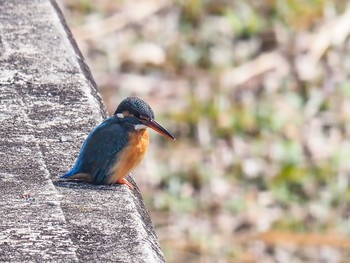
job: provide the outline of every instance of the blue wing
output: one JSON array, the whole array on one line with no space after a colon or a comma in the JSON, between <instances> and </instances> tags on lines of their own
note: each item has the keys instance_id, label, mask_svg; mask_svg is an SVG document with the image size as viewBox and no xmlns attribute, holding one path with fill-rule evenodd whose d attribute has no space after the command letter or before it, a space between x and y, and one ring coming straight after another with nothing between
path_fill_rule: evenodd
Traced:
<instances>
[{"instance_id":1,"label":"blue wing","mask_svg":"<svg viewBox=\"0 0 350 263\"><path fill-rule=\"evenodd\" d=\"M92 131L84 142L77 160L73 168L67 173L60 178L68 178L81 173L90 175L93 183L102 184L106 182L108 178L108 173L115 163L117 154L128 142L128 131L118 122L118 118L110 117Z\"/></svg>"}]
</instances>

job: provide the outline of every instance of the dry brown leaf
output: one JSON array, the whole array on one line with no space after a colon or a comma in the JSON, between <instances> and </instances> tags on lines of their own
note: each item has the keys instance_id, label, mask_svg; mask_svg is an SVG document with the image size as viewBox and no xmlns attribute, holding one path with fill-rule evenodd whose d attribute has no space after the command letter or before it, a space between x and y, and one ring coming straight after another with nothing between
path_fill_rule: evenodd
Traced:
<instances>
[{"instance_id":1,"label":"dry brown leaf","mask_svg":"<svg viewBox=\"0 0 350 263\"><path fill-rule=\"evenodd\" d=\"M297 233L278 231L269 231L259 235L257 238L271 245L282 245L286 246L290 245L309 246L330 246L345 249L350 249L350 238L348 237L335 234L321 233Z\"/></svg>"},{"instance_id":2,"label":"dry brown leaf","mask_svg":"<svg viewBox=\"0 0 350 263\"><path fill-rule=\"evenodd\" d=\"M172 1L166 0L155 0L151 1L138 1L137 5L133 2L128 2L121 10L121 11L108 18L101 20L91 24L84 25L80 27L72 29L73 35L80 41L91 39L95 39L112 32L123 28L132 23L135 23L146 18L151 15L170 5Z\"/></svg>"}]
</instances>

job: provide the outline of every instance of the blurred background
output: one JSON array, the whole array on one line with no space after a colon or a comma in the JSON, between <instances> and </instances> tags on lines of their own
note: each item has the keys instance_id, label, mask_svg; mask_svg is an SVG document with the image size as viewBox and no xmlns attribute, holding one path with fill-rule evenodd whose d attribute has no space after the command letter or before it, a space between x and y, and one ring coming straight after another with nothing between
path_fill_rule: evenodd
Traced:
<instances>
[{"instance_id":1,"label":"blurred background","mask_svg":"<svg viewBox=\"0 0 350 263\"><path fill-rule=\"evenodd\" d=\"M349 189L350 169L350 9L348 1L312 0L145 0L131 1L121 0L77 1L59 0L69 25L98 85L100 93L110 115L122 99L131 95L140 97L149 103L156 113L156 119L174 134L178 141L171 142L152 132L151 145L145 160L134 174L152 218L166 258L169 263L189 262L350 262L350 193Z\"/></svg>"}]
</instances>

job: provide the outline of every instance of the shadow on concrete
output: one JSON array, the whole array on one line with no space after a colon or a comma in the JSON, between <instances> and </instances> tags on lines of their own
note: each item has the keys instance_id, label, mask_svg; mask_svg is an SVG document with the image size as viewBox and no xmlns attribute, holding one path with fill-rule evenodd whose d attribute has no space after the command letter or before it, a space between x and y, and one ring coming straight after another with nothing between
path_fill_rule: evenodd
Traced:
<instances>
[{"instance_id":1,"label":"shadow on concrete","mask_svg":"<svg viewBox=\"0 0 350 263\"><path fill-rule=\"evenodd\" d=\"M99 185L85 182L79 179L69 179L55 178L57 179L53 179L53 182L54 186L59 187L73 189L85 189L99 191L117 191L119 187L127 188L128 187L122 184L104 185ZM135 190L129 190L132 192L139 192L139 190L136 184L133 179L132 180L130 176L126 179L134 186Z\"/></svg>"}]
</instances>

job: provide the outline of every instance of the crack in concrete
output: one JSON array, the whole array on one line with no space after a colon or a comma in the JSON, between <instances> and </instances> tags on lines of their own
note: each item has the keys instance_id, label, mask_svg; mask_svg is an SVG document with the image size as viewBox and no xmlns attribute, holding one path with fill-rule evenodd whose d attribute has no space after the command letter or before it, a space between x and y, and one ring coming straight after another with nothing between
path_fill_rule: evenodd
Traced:
<instances>
[{"instance_id":1,"label":"crack in concrete","mask_svg":"<svg viewBox=\"0 0 350 263\"><path fill-rule=\"evenodd\" d=\"M77 247L73 242L71 238L72 233L68 229L68 224L58 196L60 196L50 177L50 172L47 167L47 166L40 143L41 139L36 136L35 125L34 121L30 118L24 109L17 109L22 117L28 125L32 127L32 131L27 129L27 132L31 134L31 136L19 137L15 137L12 141L22 141L26 143L34 143L33 151L36 151L36 160L40 167L40 173L44 175L46 187L42 189L30 189L33 190L37 190L37 194L30 193L24 194L28 196L27 200L37 203L40 202L49 204L50 208L58 214L54 218L64 223L60 226L59 231L62 237L65 236L65 246L70 248L66 251L70 251L69 255L74 257L71 260L78 261L78 257L76 253ZM24 74L15 74L12 78L8 79L10 86L13 86L12 93L20 105L25 105L16 87L23 87L23 84L29 82L31 78ZM30 234L31 230L25 228L23 234L37 236L41 234L37 232ZM5 232L3 230L0 240L10 236L9 234L4 236ZM31 242L37 242L37 237ZM30 111L30 107L26 109ZM49 221L45 223L51 223ZM20 229L16 230L20 232ZM59 241L63 243L63 240ZM23 202L18 202L19 204Z\"/></svg>"}]
</instances>

